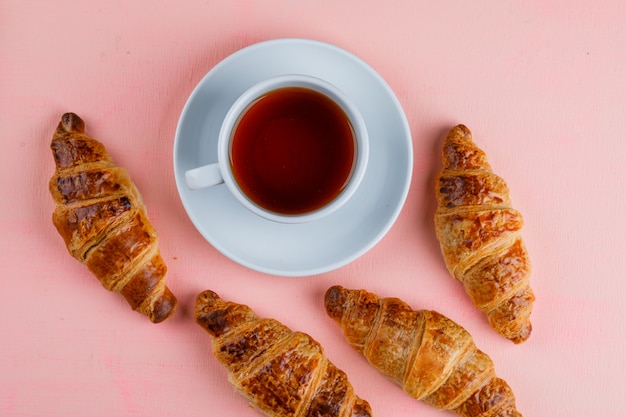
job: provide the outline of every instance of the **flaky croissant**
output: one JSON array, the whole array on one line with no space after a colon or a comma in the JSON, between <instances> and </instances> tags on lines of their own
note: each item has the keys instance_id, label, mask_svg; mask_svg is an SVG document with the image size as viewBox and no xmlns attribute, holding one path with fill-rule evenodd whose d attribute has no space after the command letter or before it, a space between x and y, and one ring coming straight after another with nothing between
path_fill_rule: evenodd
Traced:
<instances>
[{"instance_id":1,"label":"flaky croissant","mask_svg":"<svg viewBox=\"0 0 626 417\"><path fill-rule=\"evenodd\" d=\"M307 334L292 331L275 319L260 319L248 306L222 300L215 292L207 290L197 296L195 311L195 321L209 333L213 340L213 351L218 361L228 369L230 381L238 392L249 401L251 405L266 416L303 417L326 417L341 416L366 417L372 415L369 404L355 395L345 373L337 368L325 357L321 346Z\"/></svg>"},{"instance_id":2,"label":"flaky croissant","mask_svg":"<svg viewBox=\"0 0 626 417\"><path fill-rule=\"evenodd\" d=\"M498 332L515 343L521 343L529 337L532 329L530 317L534 295L529 283L530 271L530 261L520 233L523 225L522 215L512 207L507 185L502 178L493 173L484 152L475 145L469 129L461 124L452 128L444 142L442 155L443 167L436 179L436 195L438 206L435 216L435 229L446 265L450 273L464 285L466 292L474 304L487 315L490 325Z\"/></svg>"},{"instance_id":3,"label":"flaky croissant","mask_svg":"<svg viewBox=\"0 0 626 417\"><path fill-rule=\"evenodd\" d=\"M450 410L463 417L522 417L515 407L515 396L506 382L495 375L492 359L476 347L469 333L462 327L435 311L424 310L414 311L404 302L396 298L381 298L364 290L349 290L339 286L328 288L325 297L325 307L328 314L342 329L347 340L355 349L363 354L371 365L402 387L407 394L436 408Z\"/></svg>"},{"instance_id":4,"label":"flaky croissant","mask_svg":"<svg viewBox=\"0 0 626 417\"><path fill-rule=\"evenodd\" d=\"M50 142L56 166L56 170L48 185L56 206L52 218L54 225L64 240L70 254L86 265L106 289L122 294L133 309L145 315L153 322L158 323L172 316L178 301L165 284L167 268L159 252L157 235L147 216L145 206L137 189L131 180L127 171L115 165L103 144L84 134L84 121L74 113L65 113Z\"/></svg>"}]
</instances>

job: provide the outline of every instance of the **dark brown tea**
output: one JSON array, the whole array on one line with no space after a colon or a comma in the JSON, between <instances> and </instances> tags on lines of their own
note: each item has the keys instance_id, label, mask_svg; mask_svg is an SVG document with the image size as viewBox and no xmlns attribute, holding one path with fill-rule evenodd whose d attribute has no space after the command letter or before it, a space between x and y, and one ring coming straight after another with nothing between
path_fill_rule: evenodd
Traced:
<instances>
[{"instance_id":1,"label":"dark brown tea","mask_svg":"<svg viewBox=\"0 0 626 417\"><path fill-rule=\"evenodd\" d=\"M344 111L331 99L316 91L298 87L288 87L269 92L250 105L238 122L231 141L230 160L235 179L242 190L252 202L263 208L280 214L297 215L314 211L326 205L338 196L345 187L352 173L356 155L354 131Z\"/></svg>"}]
</instances>

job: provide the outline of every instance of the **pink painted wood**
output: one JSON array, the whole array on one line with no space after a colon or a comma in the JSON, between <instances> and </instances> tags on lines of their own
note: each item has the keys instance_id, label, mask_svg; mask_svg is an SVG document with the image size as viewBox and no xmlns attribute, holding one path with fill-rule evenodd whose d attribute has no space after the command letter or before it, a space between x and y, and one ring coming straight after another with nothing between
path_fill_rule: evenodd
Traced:
<instances>
[{"instance_id":1,"label":"pink painted wood","mask_svg":"<svg viewBox=\"0 0 626 417\"><path fill-rule=\"evenodd\" d=\"M3 0L0 5L0 123L1 141L0 257L3 266L0 299L0 416L257 416L230 387L223 369L212 356L210 338L192 321L193 298L207 288L316 337L332 361L348 373L358 394L370 402L376 416L446 415L411 399L375 371L345 343L339 331L323 311L322 294L331 284L365 288L385 296L399 296L416 308L434 308L461 323L472 333L478 346L492 356L498 372L515 390L519 410L526 416L622 416L626 411L622 383L626 381L624 307L626 265L623 238L626 227L626 125L623 121L626 102L626 6L620 1L495 2L359 1L326 2L182 0L178 2L125 0L32 2ZM415 166L408 200L395 226L375 248L345 267L318 276L294 279L269 276L245 269L217 252L193 227L179 202L172 171L172 148L177 119L189 93L204 74L226 56L254 42L281 37L303 37L334 43L362 57L388 81L403 105L413 133ZM73 110L86 120L88 133L104 141L117 162L127 168L141 191L160 238L162 255L169 267L168 283L181 302L176 316L156 326L129 309L122 297L105 291L83 266L69 256L50 219L53 205L47 186L54 167L48 143L62 113ZM537 297L533 316L534 332L529 341L517 347L494 333L446 271L433 230L433 178L439 167L439 148L447 130L456 123L468 124L496 171L508 181L515 206L525 215L524 237L533 261L533 284Z\"/></svg>"}]
</instances>

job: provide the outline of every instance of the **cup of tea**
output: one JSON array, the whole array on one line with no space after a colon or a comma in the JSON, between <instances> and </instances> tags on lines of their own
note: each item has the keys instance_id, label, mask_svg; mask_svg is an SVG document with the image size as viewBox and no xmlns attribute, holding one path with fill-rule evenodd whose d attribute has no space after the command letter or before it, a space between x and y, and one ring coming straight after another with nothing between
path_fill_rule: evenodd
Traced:
<instances>
[{"instance_id":1,"label":"cup of tea","mask_svg":"<svg viewBox=\"0 0 626 417\"><path fill-rule=\"evenodd\" d=\"M365 173L369 156L369 145L366 125L358 109L340 89L321 79L305 75L282 75L255 84L238 97L225 116L219 134L217 146L217 162L185 171L185 181L188 188L194 191L224 183L236 199L255 214L270 220L285 223L299 223L317 220L334 212L346 203L358 188Z\"/></svg>"}]
</instances>

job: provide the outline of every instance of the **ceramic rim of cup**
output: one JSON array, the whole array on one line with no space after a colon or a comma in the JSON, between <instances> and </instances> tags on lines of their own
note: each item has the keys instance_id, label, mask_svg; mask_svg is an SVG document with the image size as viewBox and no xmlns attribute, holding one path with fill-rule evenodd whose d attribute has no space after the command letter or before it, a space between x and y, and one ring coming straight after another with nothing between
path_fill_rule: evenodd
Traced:
<instances>
[{"instance_id":1,"label":"ceramic rim of cup","mask_svg":"<svg viewBox=\"0 0 626 417\"><path fill-rule=\"evenodd\" d=\"M352 196L360 184L365 173L369 157L369 141L365 122L358 109L341 90L328 82L316 77L300 74L288 74L267 79L256 84L240 95L226 114L219 133L218 148L218 158L225 182L235 197L247 208L261 217L280 223L303 223L320 219L334 212L346 203ZM299 87L311 89L321 93L333 100L341 108L348 118L353 130L355 139L355 162L346 185L334 199L324 206L313 211L301 214L282 214L270 211L258 205L248 198L240 188L233 176L230 168L229 151L231 133L241 116L249 106L262 96L272 91L288 87Z\"/></svg>"}]
</instances>

